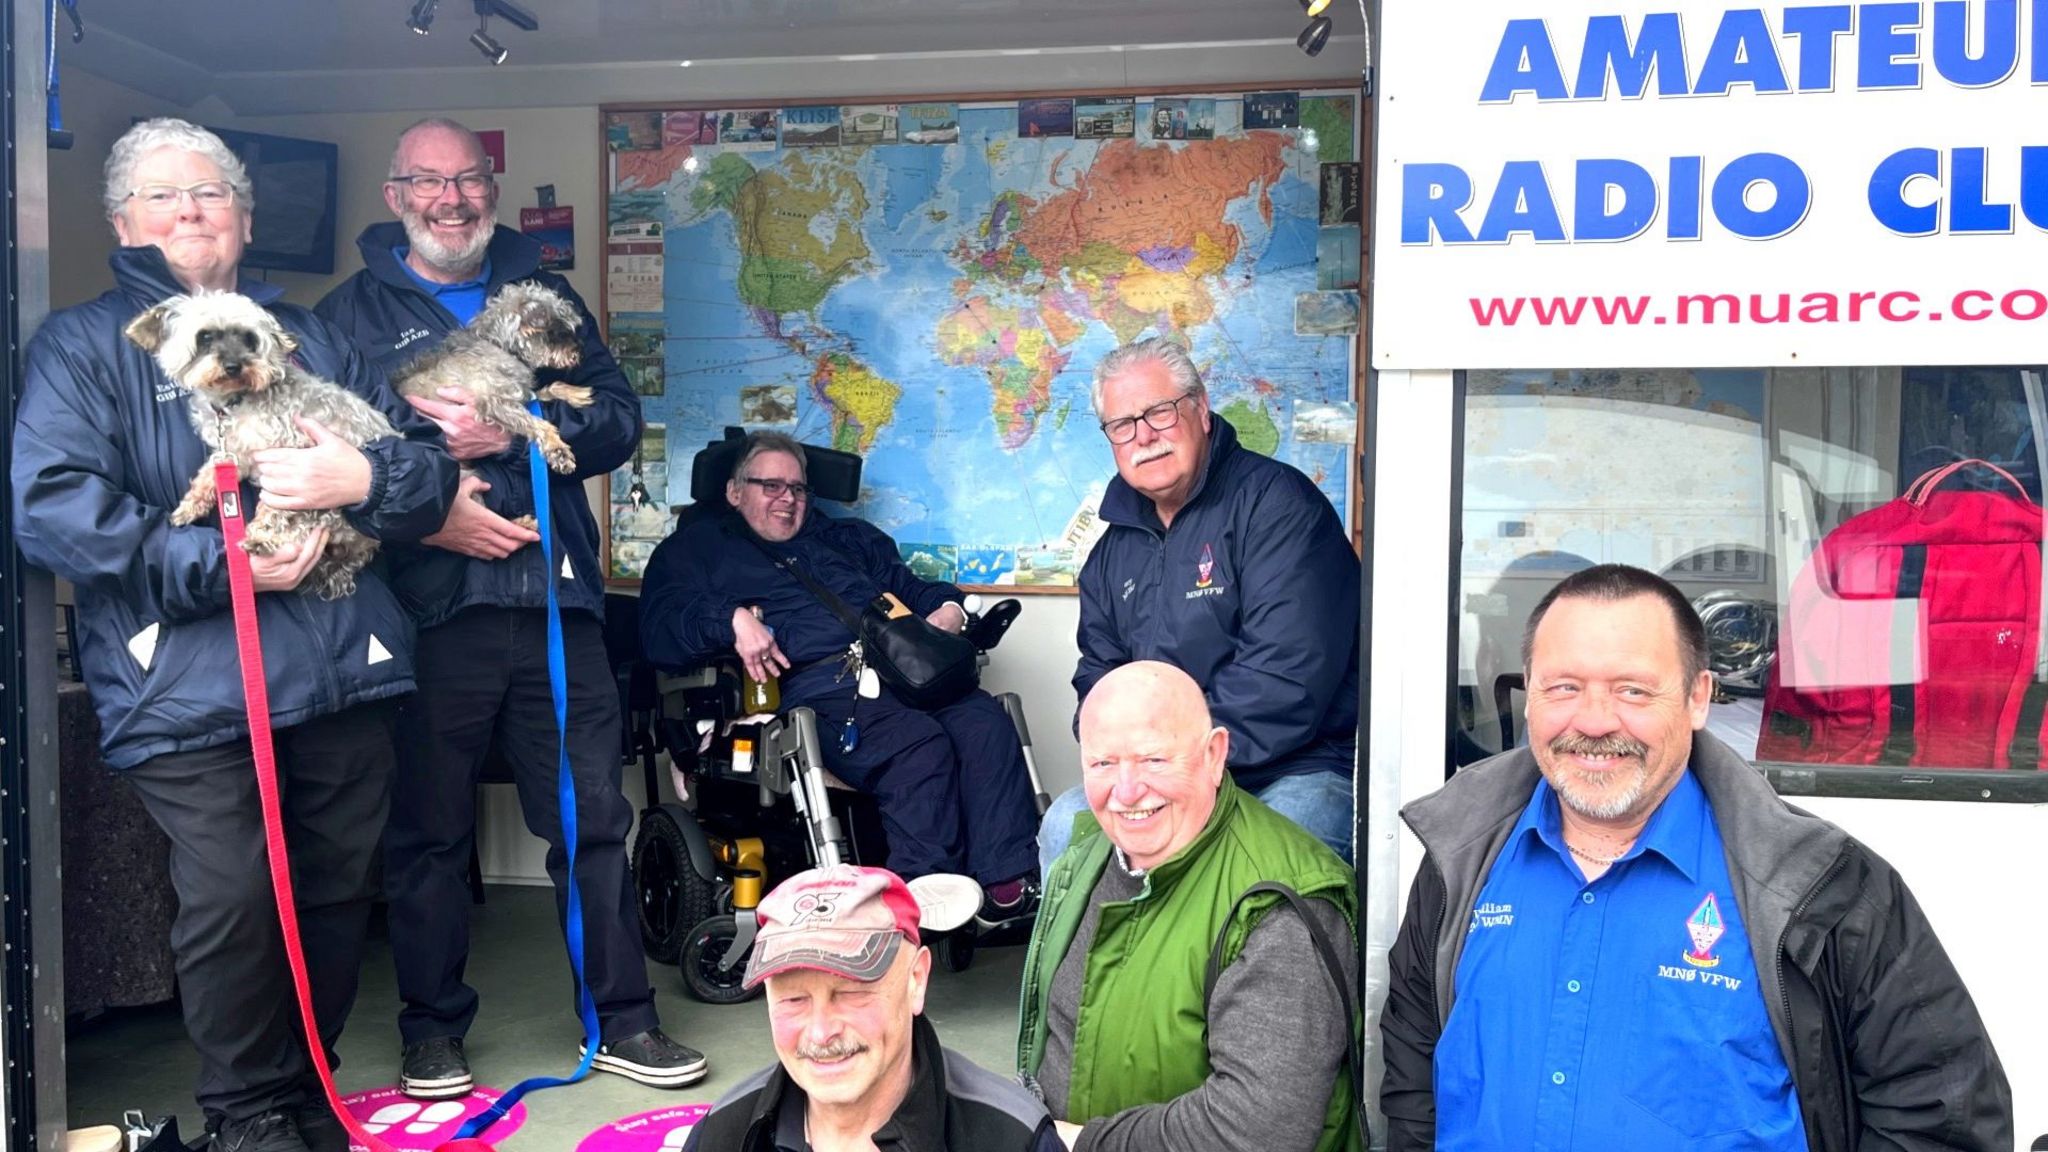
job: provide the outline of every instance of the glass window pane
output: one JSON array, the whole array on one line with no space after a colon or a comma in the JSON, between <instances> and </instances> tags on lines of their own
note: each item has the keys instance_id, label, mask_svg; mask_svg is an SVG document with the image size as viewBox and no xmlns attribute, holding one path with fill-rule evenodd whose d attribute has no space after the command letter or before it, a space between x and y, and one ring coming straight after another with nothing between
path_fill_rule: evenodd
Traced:
<instances>
[{"instance_id":1,"label":"glass window pane","mask_svg":"<svg viewBox=\"0 0 2048 1152\"><path fill-rule=\"evenodd\" d=\"M1666 575L1690 596L1707 626L1717 686L1708 729L1746 757L1864 780L1928 773L2036 771L2040 767L2048 661L2041 634L2042 490L2048 435L2042 368L2034 367L1471 371L1465 375L1457 704L1449 753L1453 764L1466 764L1521 741L1522 634L1536 601L1565 574L1602 562L1630 563Z\"/></svg>"}]
</instances>

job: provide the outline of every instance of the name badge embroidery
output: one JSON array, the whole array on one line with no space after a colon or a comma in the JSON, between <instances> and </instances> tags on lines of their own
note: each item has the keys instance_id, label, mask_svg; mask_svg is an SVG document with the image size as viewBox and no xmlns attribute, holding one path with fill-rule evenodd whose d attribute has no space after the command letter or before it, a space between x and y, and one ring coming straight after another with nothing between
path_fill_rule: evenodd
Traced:
<instances>
[{"instance_id":1,"label":"name badge embroidery","mask_svg":"<svg viewBox=\"0 0 2048 1152\"><path fill-rule=\"evenodd\" d=\"M1483 928L1509 927L1514 923L1514 910L1512 904L1499 904L1491 902L1485 902L1474 908L1468 930L1468 934Z\"/></svg>"}]
</instances>

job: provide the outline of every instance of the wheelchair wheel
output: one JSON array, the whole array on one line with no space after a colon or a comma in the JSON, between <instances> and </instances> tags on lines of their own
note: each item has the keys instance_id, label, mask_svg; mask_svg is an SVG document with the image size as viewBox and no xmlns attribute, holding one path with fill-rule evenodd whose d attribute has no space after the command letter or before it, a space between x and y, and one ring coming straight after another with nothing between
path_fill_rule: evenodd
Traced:
<instances>
[{"instance_id":1,"label":"wheelchair wheel","mask_svg":"<svg viewBox=\"0 0 2048 1152\"><path fill-rule=\"evenodd\" d=\"M639 908L639 920L644 952L657 963L672 964L679 962L689 929L717 912L719 884L700 876L693 865L675 815L657 806L644 813L633 847L632 868Z\"/></svg>"},{"instance_id":2,"label":"wheelchair wheel","mask_svg":"<svg viewBox=\"0 0 2048 1152\"><path fill-rule=\"evenodd\" d=\"M680 968L688 991L700 1001L712 1004L737 1004L752 998L759 990L743 988L744 961L728 971L720 971L719 965L737 933L734 917L728 914L712 916L699 922L692 928L682 949Z\"/></svg>"},{"instance_id":3,"label":"wheelchair wheel","mask_svg":"<svg viewBox=\"0 0 2048 1152\"><path fill-rule=\"evenodd\" d=\"M946 971L956 973L965 971L971 966L976 949L976 940L971 931L964 928L946 933L938 939L934 947L935 957Z\"/></svg>"}]
</instances>

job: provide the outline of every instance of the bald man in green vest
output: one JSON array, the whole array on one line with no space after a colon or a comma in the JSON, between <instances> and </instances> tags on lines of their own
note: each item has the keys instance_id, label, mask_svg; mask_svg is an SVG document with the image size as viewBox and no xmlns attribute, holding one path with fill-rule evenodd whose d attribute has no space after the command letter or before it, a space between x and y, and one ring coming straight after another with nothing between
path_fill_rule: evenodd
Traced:
<instances>
[{"instance_id":1,"label":"bald man in green vest","mask_svg":"<svg viewBox=\"0 0 2048 1152\"><path fill-rule=\"evenodd\" d=\"M1357 986L1355 881L1351 870L1323 843L1233 784L1226 769L1229 733L1214 724L1194 680L1168 663L1138 662L1119 667L1100 679L1083 704L1079 730L1088 812L1076 819L1074 840L1051 868L1025 968L1019 1043L1019 1072L1039 1091L1070 1147L1087 1152L1154 1152L1210 1148L1256 1148L1264 1152L1337 1152L1362 1148L1350 1056L1359 1023L1346 990ZM1277 881L1301 900L1263 887Z\"/></svg>"}]
</instances>

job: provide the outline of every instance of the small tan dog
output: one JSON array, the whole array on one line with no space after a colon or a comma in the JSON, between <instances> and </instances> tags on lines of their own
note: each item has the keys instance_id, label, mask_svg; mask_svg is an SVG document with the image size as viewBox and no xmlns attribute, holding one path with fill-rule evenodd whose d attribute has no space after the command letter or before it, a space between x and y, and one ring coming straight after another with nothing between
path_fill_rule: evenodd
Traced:
<instances>
[{"instance_id":1,"label":"small tan dog","mask_svg":"<svg viewBox=\"0 0 2048 1152\"><path fill-rule=\"evenodd\" d=\"M256 452L269 448L309 446L309 439L298 423L300 417L320 423L355 447L398 434L384 414L354 393L302 369L290 358L298 343L270 312L246 297L225 291L173 297L140 314L124 331L129 340L154 356L167 375L190 393L190 414L195 430L214 452L169 517L178 526L199 522L214 511L217 494L213 466L231 459L246 477L251 475ZM327 544L304 583L327 600L353 593L356 573L373 558L378 542L358 532L339 510L286 510L259 503L248 523L244 549L254 555L269 555L304 541L320 528L327 528Z\"/></svg>"},{"instance_id":2,"label":"small tan dog","mask_svg":"<svg viewBox=\"0 0 2048 1152\"><path fill-rule=\"evenodd\" d=\"M568 474L575 470L574 454L553 425L525 410L529 398L558 399L578 408L592 404L591 388L558 383L535 390L535 371L542 369L568 370L581 362L580 314L563 296L538 284L517 281L502 288L467 325L393 373L393 385L403 395L441 401L442 388L462 388L471 395L477 422L539 444L551 470Z\"/></svg>"}]
</instances>

